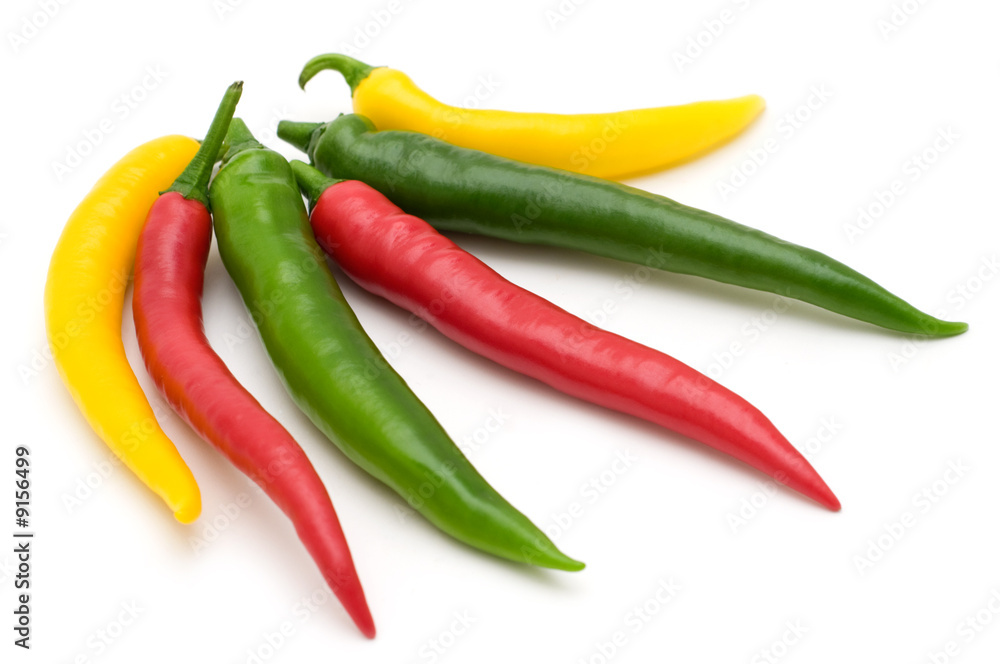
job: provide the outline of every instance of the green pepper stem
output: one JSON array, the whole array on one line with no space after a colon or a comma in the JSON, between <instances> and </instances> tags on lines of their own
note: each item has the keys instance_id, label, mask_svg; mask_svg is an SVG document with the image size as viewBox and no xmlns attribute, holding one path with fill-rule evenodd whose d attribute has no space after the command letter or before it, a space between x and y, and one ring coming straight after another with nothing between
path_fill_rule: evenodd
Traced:
<instances>
[{"instance_id":1,"label":"green pepper stem","mask_svg":"<svg viewBox=\"0 0 1000 664\"><path fill-rule=\"evenodd\" d=\"M318 123L296 122L284 120L279 122L277 130L277 136L311 157L309 149L314 133L320 128L324 126L324 123Z\"/></svg>"},{"instance_id":2,"label":"green pepper stem","mask_svg":"<svg viewBox=\"0 0 1000 664\"><path fill-rule=\"evenodd\" d=\"M341 73L350 87L352 96L358 85L376 68L345 55L332 53L317 56L308 61L299 76L299 86L303 89L308 81L319 72L328 69L332 69Z\"/></svg>"},{"instance_id":3,"label":"green pepper stem","mask_svg":"<svg viewBox=\"0 0 1000 664\"><path fill-rule=\"evenodd\" d=\"M209 209L208 188L214 166L233 117L238 102L241 97L243 82L238 81L229 86L217 110L206 135L194 157L182 173L165 192L178 192L186 199L197 200Z\"/></svg>"},{"instance_id":4,"label":"green pepper stem","mask_svg":"<svg viewBox=\"0 0 1000 664\"><path fill-rule=\"evenodd\" d=\"M345 181L341 179L331 179L313 167L299 160L293 160L289 162L299 187L309 200L310 211L315 206L320 196L331 186Z\"/></svg>"},{"instance_id":5,"label":"green pepper stem","mask_svg":"<svg viewBox=\"0 0 1000 664\"><path fill-rule=\"evenodd\" d=\"M226 136L226 141L229 146L223 158L223 166L238 154L244 151L254 149L264 149L264 146L257 141L242 119L238 118L233 118Z\"/></svg>"}]
</instances>

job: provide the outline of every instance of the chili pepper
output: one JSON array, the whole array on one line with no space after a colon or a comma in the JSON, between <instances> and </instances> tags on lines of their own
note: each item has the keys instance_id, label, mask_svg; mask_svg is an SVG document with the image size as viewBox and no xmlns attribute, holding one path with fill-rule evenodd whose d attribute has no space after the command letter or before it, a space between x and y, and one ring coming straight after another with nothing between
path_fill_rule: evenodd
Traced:
<instances>
[{"instance_id":1,"label":"chili pepper","mask_svg":"<svg viewBox=\"0 0 1000 664\"><path fill-rule=\"evenodd\" d=\"M124 464L167 504L181 523L191 523L201 511L200 493L194 477L175 447L158 425L154 413L127 360L121 335L124 299L132 269L138 237L147 213L160 190L169 186L196 153L199 142L183 136L165 136L136 147L107 171L70 216L52 255L45 288L45 313L48 341L61 378L90 426Z\"/></svg>"},{"instance_id":2,"label":"chili pepper","mask_svg":"<svg viewBox=\"0 0 1000 664\"><path fill-rule=\"evenodd\" d=\"M220 254L255 321L262 340L289 393L303 411L353 462L400 494L415 509L443 531L472 546L504 558L569 571L582 569L583 565L561 553L541 531L490 487L397 373L386 362L356 318L328 269L322 252L312 235L303 201L290 168L282 156L257 144L243 123L235 119L229 129L230 148L210 190Z\"/></svg>"},{"instance_id":3,"label":"chili pepper","mask_svg":"<svg viewBox=\"0 0 1000 664\"><path fill-rule=\"evenodd\" d=\"M371 185L408 213L423 218L439 230L459 231L496 237L512 241L569 248L678 273L694 275L794 298L864 321L902 332L946 337L966 331L967 324L942 321L920 311L851 268L823 254L658 195L618 183L540 166L531 165L448 144L426 135L401 131L375 131L371 122L362 116L347 114L327 124L280 122L277 135L306 152L320 171L332 177L356 179Z\"/></svg>"},{"instance_id":4,"label":"chili pepper","mask_svg":"<svg viewBox=\"0 0 1000 664\"><path fill-rule=\"evenodd\" d=\"M374 189L358 181L329 180L303 162L291 162L296 178L313 204L311 224L321 246L353 280L367 290L389 300L425 320L454 341L506 367L518 371L573 396L659 424L734 456L835 511L841 504L813 468L761 412L734 393L672 357L615 334L596 328L544 299L509 282L418 218L406 214Z\"/></svg>"},{"instance_id":5,"label":"chili pepper","mask_svg":"<svg viewBox=\"0 0 1000 664\"><path fill-rule=\"evenodd\" d=\"M299 84L302 88L318 72L331 68L342 73L351 89L355 113L369 117L379 130L410 130L425 133L464 147L473 148L522 161L613 179L657 170L685 162L722 145L744 130L764 109L764 100L755 94L726 100L607 113L575 114L528 113L459 108L443 104L416 86L405 73L385 67L372 67L345 55L327 54L310 59L300 74Z\"/></svg>"},{"instance_id":6,"label":"chili pepper","mask_svg":"<svg viewBox=\"0 0 1000 664\"><path fill-rule=\"evenodd\" d=\"M253 479L292 520L298 535L315 560L328 584L365 635L373 638L375 630L343 531L324 485L309 460L290 434L241 386L209 344L203 330L201 302L205 267L211 243L211 223L207 194L209 178L241 92L242 82L229 87L198 153L178 179L152 205L137 246L133 306L137 337L145 364L158 389L177 413L242 472Z\"/></svg>"}]
</instances>

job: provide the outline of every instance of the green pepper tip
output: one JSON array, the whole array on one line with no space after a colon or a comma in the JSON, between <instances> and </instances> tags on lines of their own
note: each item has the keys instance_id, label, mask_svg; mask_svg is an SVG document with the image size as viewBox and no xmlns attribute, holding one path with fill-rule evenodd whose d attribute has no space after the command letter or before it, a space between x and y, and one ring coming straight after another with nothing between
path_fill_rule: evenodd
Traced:
<instances>
[{"instance_id":1,"label":"green pepper tip","mask_svg":"<svg viewBox=\"0 0 1000 664\"><path fill-rule=\"evenodd\" d=\"M563 557L566 559L559 565L554 564L550 567L563 571L575 572L584 570L586 566L585 563L568 557Z\"/></svg>"},{"instance_id":2,"label":"green pepper tip","mask_svg":"<svg viewBox=\"0 0 1000 664\"><path fill-rule=\"evenodd\" d=\"M964 333L968 330L969 326L967 323L954 321L941 321L936 325L932 335L939 337L945 337L956 336Z\"/></svg>"}]
</instances>

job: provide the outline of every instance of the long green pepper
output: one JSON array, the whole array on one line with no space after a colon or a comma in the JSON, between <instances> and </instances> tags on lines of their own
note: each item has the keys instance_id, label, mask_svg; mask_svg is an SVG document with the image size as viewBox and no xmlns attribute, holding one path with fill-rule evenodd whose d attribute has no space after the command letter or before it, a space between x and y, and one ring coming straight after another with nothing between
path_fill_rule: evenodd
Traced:
<instances>
[{"instance_id":1,"label":"long green pepper","mask_svg":"<svg viewBox=\"0 0 1000 664\"><path fill-rule=\"evenodd\" d=\"M678 273L689 274L798 299L853 318L898 331L941 337L964 333L967 324L943 321L920 311L856 271L823 254L667 198L615 182L541 166L531 165L457 146L412 131L376 131L367 117L346 114L327 124L280 122L277 135L307 153L316 167L330 177L360 180L376 189L409 214L423 218L438 229L486 235L517 242L569 248Z\"/></svg>"},{"instance_id":2,"label":"long green pepper","mask_svg":"<svg viewBox=\"0 0 1000 664\"><path fill-rule=\"evenodd\" d=\"M241 120L233 119L227 138L230 147L209 190L220 254L258 328L262 340L288 392L313 423L355 463L407 499L410 505L443 531L472 546L510 560L570 571L582 570L583 564L562 554L544 534L493 489L464 456L430 412L386 362L362 328L328 269L322 251L314 238L296 181L286 159L258 143Z\"/></svg>"}]
</instances>

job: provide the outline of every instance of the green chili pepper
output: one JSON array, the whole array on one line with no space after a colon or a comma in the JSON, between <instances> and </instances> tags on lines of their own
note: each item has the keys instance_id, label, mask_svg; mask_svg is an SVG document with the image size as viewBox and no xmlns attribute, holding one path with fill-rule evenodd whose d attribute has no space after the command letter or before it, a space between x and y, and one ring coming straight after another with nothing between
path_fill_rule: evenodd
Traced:
<instances>
[{"instance_id":1,"label":"green chili pepper","mask_svg":"<svg viewBox=\"0 0 1000 664\"><path fill-rule=\"evenodd\" d=\"M583 564L562 554L546 536L488 485L398 374L386 362L359 323L325 264L324 254L314 239L299 189L289 165L281 155L258 144L240 119L233 119L227 139L230 147L209 190L220 255L251 313L266 348L288 392L313 423L355 463L404 497L410 505L443 531L472 546L507 559L569 571L582 570Z\"/></svg>"},{"instance_id":2,"label":"green chili pepper","mask_svg":"<svg viewBox=\"0 0 1000 664\"><path fill-rule=\"evenodd\" d=\"M280 122L277 135L306 152L317 168L331 177L360 180L378 190L405 211L428 221L437 228L491 236L518 242L564 247L683 274L689 274L794 298L857 319L902 332L939 336L957 335L968 329L965 323L943 321L922 312L849 267L821 253L785 241L702 210L685 206L667 198L614 182L542 166L536 166L445 143L430 136L406 131L376 131L370 121L360 115L344 115L327 124Z\"/></svg>"}]
</instances>

